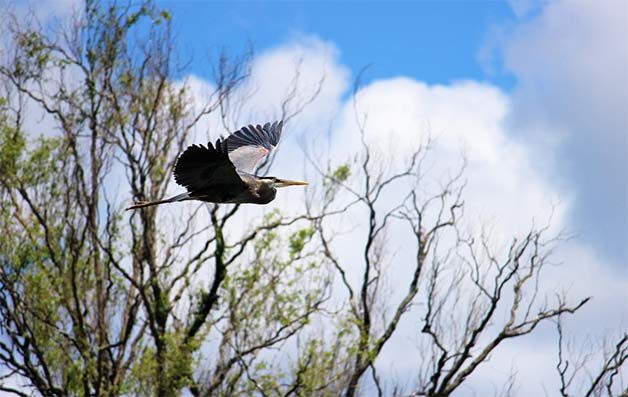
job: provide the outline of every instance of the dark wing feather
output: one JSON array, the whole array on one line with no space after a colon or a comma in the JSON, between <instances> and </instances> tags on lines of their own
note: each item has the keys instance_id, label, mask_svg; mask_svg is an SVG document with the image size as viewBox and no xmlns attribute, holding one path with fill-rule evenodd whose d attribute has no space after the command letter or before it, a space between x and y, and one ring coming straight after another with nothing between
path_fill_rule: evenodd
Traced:
<instances>
[{"instance_id":1,"label":"dark wing feather","mask_svg":"<svg viewBox=\"0 0 628 397\"><path fill-rule=\"evenodd\" d=\"M190 146L182 153L178 159L174 169L175 181L180 185L185 187L190 193L203 194L207 194L207 190L217 185L239 187L244 186L244 183L236 171L234 165L230 160L227 154L225 143L218 140L214 146L209 142L207 146L199 145L194 145Z\"/></svg>"},{"instance_id":2,"label":"dark wing feather","mask_svg":"<svg viewBox=\"0 0 628 397\"><path fill-rule=\"evenodd\" d=\"M254 171L258 163L276 147L280 139L283 125L283 121L276 121L273 123L267 123L263 125L251 125L244 127L228 136L225 141L225 145L231 160L237 169L246 172L250 173Z\"/></svg>"}]
</instances>

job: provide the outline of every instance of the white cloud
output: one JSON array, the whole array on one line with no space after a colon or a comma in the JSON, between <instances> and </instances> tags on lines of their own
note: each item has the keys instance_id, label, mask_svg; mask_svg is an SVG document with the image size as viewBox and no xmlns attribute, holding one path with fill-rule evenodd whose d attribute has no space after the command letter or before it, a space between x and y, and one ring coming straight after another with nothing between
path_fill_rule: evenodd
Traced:
<instances>
[{"instance_id":1,"label":"white cloud","mask_svg":"<svg viewBox=\"0 0 628 397\"><path fill-rule=\"evenodd\" d=\"M570 227L576 229L602 253L620 264L628 262L628 249L625 243L628 237L628 120L626 113L628 106L628 2L609 0L594 2L585 0L561 1L548 3L539 15L515 26L501 38L505 67L517 77L517 84L512 97L513 106L508 125L520 139L527 141L535 153L534 160L557 182L574 191L575 197Z\"/></svg>"},{"instance_id":2,"label":"white cloud","mask_svg":"<svg viewBox=\"0 0 628 397\"><path fill-rule=\"evenodd\" d=\"M300 126L307 125L326 128L340 107L340 100L349 83L349 70L339 62L339 52L335 46L314 36L301 36L285 44L256 55L250 66L250 75L235 91L232 95L230 110L226 115L226 123L230 129L251 123L260 123L260 120L275 120L282 116L282 104L287 97L293 97L284 107L287 115L304 106L304 110L292 124L292 132L296 129L294 125ZM201 78L191 76L186 79L197 104L205 103L214 86ZM211 131L212 137L226 132L218 113L207 118L204 126Z\"/></svg>"},{"instance_id":3,"label":"white cloud","mask_svg":"<svg viewBox=\"0 0 628 397\"><path fill-rule=\"evenodd\" d=\"M401 161L429 135L434 139L429 159L432 166L428 180L442 182L446 175L455 173L461 164L463 152L467 160L465 176L468 180L465 201L472 217L477 216L494 220L495 232L499 235L521 232L528 228L533 218L538 224L547 220L555 203L555 221L559 225L568 203L568 197L561 197L538 173L530 162L530 155L527 147L509 138L505 129L505 120L511 109L509 97L495 87L470 81L457 82L447 86L430 86L406 77L377 81L363 88L357 95L358 112L367 115L367 140L381 152L387 154L384 159ZM346 103L332 139L337 150L334 157L340 159L359 149L359 136L352 103Z\"/></svg>"},{"instance_id":4,"label":"white cloud","mask_svg":"<svg viewBox=\"0 0 628 397\"><path fill-rule=\"evenodd\" d=\"M293 81L297 82L297 98L293 101L292 109L301 104L314 94L322 81L322 88L316 98L299 117L302 123L319 124L329 120L339 108L341 95L345 92L348 84L349 72L346 67L339 63L339 53L337 49L332 43L323 41L313 36L303 36L286 44L263 53L254 60L250 80L244 89L250 92L255 92L249 110L256 110L249 113L251 117L263 115L277 114L277 107L292 89Z\"/></svg>"}]
</instances>

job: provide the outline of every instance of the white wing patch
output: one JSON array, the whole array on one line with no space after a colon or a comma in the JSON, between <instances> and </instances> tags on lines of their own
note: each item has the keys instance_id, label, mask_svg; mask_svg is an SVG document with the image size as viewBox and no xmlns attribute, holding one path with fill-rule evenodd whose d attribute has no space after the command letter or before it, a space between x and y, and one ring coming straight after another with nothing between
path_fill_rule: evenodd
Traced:
<instances>
[{"instance_id":1,"label":"white wing patch","mask_svg":"<svg viewBox=\"0 0 628 397\"><path fill-rule=\"evenodd\" d=\"M262 159L270 153L278 144L283 126L283 121L276 121L272 123L266 123L262 126L258 124L245 126L228 136L223 145L227 150L229 158L237 170L248 173L253 173Z\"/></svg>"},{"instance_id":2,"label":"white wing patch","mask_svg":"<svg viewBox=\"0 0 628 397\"><path fill-rule=\"evenodd\" d=\"M229 152L228 156L231 161L238 170L250 173L254 172L258 164L264 157L268 155L270 151L262 146L242 146Z\"/></svg>"}]
</instances>

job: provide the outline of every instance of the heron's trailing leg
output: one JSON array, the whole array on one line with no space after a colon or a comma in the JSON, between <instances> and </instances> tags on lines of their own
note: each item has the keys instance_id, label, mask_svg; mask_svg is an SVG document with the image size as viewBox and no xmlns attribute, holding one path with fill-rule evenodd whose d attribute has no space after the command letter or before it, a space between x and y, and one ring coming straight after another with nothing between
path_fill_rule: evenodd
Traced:
<instances>
[{"instance_id":1,"label":"heron's trailing leg","mask_svg":"<svg viewBox=\"0 0 628 397\"><path fill-rule=\"evenodd\" d=\"M189 193L183 193L164 200L155 201L149 202L138 202L131 206L125 210L130 210L148 207L162 204L175 202L182 201L189 199Z\"/></svg>"}]
</instances>

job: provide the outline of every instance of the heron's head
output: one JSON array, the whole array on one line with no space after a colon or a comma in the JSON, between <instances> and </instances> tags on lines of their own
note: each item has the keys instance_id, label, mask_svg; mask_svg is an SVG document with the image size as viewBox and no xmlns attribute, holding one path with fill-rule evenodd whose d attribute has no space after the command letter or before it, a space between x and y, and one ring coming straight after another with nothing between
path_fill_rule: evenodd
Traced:
<instances>
[{"instance_id":1,"label":"heron's head","mask_svg":"<svg viewBox=\"0 0 628 397\"><path fill-rule=\"evenodd\" d=\"M278 177L264 177L260 179L262 179L263 183L272 188L278 188L290 186L304 185L308 185L308 182L290 180L277 178Z\"/></svg>"},{"instance_id":2,"label":"heron's head","mask_svg":"<svg viewBox=\"0 0 628 397\"><path fill-rule=\"evenodd\" d=\"M274 177L259 177L259 182L256 187L257 187L257 194L260 200L256 203L262 204L266 204L274 199L277 191L276 188L298 185L306 185L309 183L305 182L282 179Z\"/></svg>"}]
</instances>

